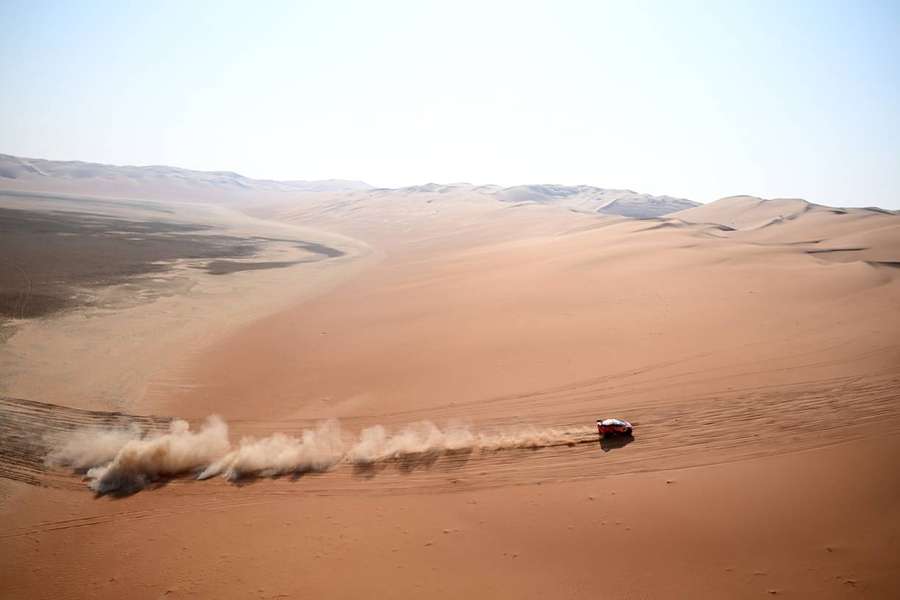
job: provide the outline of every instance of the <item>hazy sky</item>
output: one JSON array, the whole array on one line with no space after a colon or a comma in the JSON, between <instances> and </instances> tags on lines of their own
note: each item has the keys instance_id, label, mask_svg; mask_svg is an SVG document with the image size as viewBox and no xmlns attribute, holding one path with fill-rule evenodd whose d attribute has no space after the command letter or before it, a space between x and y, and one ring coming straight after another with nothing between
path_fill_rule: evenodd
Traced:
<instances>
[{"instance_id":1,"label":"hazy sky","mask_svg":"<svg viewBox=\"0 0 900 600\"><path fill-rule=\"evenodd\" d=\"M249 176L280 179L359 178L381 187L436 182L590 184L681 196L702 201L739 193L800 197L831 204L900 207L900 1L544 2L391 2L387 0L364 2L65 2L0 0L0 152L35 157L238 171Z\"/></svg>"}]
</instances>

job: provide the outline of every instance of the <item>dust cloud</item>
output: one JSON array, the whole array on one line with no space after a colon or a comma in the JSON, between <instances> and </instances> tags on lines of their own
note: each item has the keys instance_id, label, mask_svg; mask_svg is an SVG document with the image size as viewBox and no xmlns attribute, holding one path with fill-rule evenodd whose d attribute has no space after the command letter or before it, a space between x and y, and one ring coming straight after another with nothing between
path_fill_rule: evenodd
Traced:
<instances>
[{"instance_id":1,"label":"dust cloud","mask_svg":"<svg viewBox=\"0 0 900 600\"><path fill-rule=\"evenodd\" d=\"M381 425L371 426L354 435L343 431L336 420L325 421L294 436L278 432L262 438L244 437L235 446L230 442L228 424L218 416L210 416L194 432L184 420L173 420L167 432L143 432L136 426L126 428L77 430L55 439L46 461L48 465L86 471L88 486L99 494L136 492L154 481L191 474L202 480L220 476L230 481L259 477L327 471L343 463L366 466L423 455L436 456L447 453L472 453L571 445L590 438L593 427L513 427L491 431L476 431L465 425L452 425L442 428L429 421L412 423L393 432Z\"/></svg>"}]
</instances>

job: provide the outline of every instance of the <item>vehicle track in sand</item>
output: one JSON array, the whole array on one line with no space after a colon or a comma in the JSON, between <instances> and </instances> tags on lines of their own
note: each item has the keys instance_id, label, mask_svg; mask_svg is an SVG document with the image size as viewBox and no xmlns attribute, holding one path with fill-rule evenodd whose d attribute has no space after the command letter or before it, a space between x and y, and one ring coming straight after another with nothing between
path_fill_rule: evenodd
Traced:
<instances>
[{"instance_id":1,"label":"vehicle track in sand","mask_svg":"<svg viewBox=\"0 0 900 600\"><path fill-rule=\"evenodd\" d=\"M900 431L900 375L890 372L863 377L839 377L789 385L748 387L693 398L690 403L619 397L615 387L607 380L603 394L594 389L595 382L483 403L376 418L345 419L342 426L354 431L379 422L396 430L404 424L427 419L439 424L467 415L477 431L496 431L510 425L509 420L495 415L526 413L535 429L566 428L573 434L565 441L538 448L493 450L469 449L412 454L364 466L342 463L325 473L300 473L269 483L248 479L236 486L221 479L199 482L187 477L162 482L179 496L209 495L210 508L220 503L257 502L266 497L297 493L344 494L438 493L469 489L588 478L709 465L833 445L872 435L893 435ZM121 427L135 423L145 430L163 431L172 418L85 410L13 398L0 398L0 477L52 488L84 489L78 474L44 466L51 436L76 429ZM636 439L601 442L584 417L602 410L610 414L625 414L637 424ZM309 421L243 421L231 422L232 440L248 434L261 436L276 432L298 434L316 423ZM77 518L74 524L54 523L46 526L79 526ZM224 485L236 493L221 494Z\"/></svg>"},{"instance_id":2,"label":"vehicle track in sand","mask_svg":"<svg viewBox=\"0 0 900 600\"><path fill-rule=\"evenodd\" d=\"M172 418L166 417L128 415L123 413L86 410L16 398L0 397L0 478L11 479L34 485L49 485L59 487L67 487L72 484L72 477L48 470L44 464L53 435L82 428L101 428L124 427L133 423L146 430L164 430Z\"/></svg>"},{"instance_id":3,"label":"vehicle track in sand","mask_svg":"<svg viewBox=\"0 0 900 600\"><path fill-rule=\"evenodd\" d=\"M151 489L133 509L129 503L98 506L96 514L29 524L4 531L0 538L86 527L123 520L164 519L199 511L227 510L239 506L258 506L293 496L438 494L493 487L607 477L642 472L654 472L732 462L847 443L869 436L890 436L900 434L900 376L888 373L865 378L845 377L788 386L749 387L727 394L696 398L691 406L650 402L628 406L638 416L638 432L634 442L601 444L593 433L574 439L572 443L537 449L458 452L404 457L361 470L345 463L326 473L287 476L271 480L247 480L236 486L221 479L199 482L186 477L163 482L165 498L150 500ZM3 428L2 476L33 484L82 491L84 485L76 474L44 468L41 444L27 443L22 433L11 438L6 431L18 425L45 440L44 433L88 426L109 426L135 422L149 429L164 429L169 419L87 411L5 398L0 403ZM276 423L259 421L239 423L235 430L299 432L312 423ZM573 424L569 411L554 426ZM484 420L484 428L503 424L498 420ZM542 401L552 403L553 393Z\"/></svg>"}]
</instances>

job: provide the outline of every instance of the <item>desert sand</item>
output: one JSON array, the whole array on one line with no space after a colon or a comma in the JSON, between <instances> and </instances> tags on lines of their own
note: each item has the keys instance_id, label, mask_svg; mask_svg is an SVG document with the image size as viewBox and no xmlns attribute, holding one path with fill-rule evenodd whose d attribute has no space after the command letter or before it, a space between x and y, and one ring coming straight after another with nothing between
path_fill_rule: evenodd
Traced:
<instances>
[{"instance_id":1,"label":"desert sand","mask_svg":"<svg viewBox=\"0 0 900 600\"><path fill-rule=\"evenodd\" d=\"M252 203L238 197L223 208L206 194L183 207L183 221L212 222L226 210L231 234L250 237L271 226L286 236L342 249L343 256L309 263L217 275L180 264L166 277L193 277L190 288L131 305L83 308L21 323L4 343L0 528L0 596L7 598L246 597L543 598L594 596L614 598L898 597L900 587L900 215L875 209L835 209L805 202L737 197L641 220L603 213L591 204L504 200L464 185L403 190L280 190ZM156 478L134 494L94 494L77 472L43 463L52 443L39 438L43 430L68 431L131 421L148 431L163 431L170 417L186 418L195 429L210 414L222 415L235 446L242 436L298 435L334 418L350 439L377 425L395 433L422 421L479 436L529 432L548 442L487 448L468 441L386 456L361 465L344 454L322 468L251 472L234 482L221 475L198 482L195 474ZM610 415L636 423L635 439L600 443L592 422ZM261 262L286 260L277 243L252 259ZM58 195L65 181L44 187ZM108 180L94 194L110 194Z\"/></svg>"}]
</instances>

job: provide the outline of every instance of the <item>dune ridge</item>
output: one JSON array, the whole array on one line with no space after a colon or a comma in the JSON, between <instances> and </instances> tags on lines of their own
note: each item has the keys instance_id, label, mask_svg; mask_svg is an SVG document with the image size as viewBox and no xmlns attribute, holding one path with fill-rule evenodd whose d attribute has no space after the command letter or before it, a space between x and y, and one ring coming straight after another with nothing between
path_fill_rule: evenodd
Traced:
<instances>
[{"instance_id":1,"label":"dune ridge","mask_svg":"<svg viewBox=\"0 0 900 600\"><path fill-rule=\"evenodd\" d=\"M697 202L665 195L656 196L623 189L608 189L585 185L532 184L507 187L462 183L442 184L432 183L396 188L377 188L358 180L333 179L312 181L300 180L281 181L250 178L231 171L200 171L167 166L123 166L77 161L57 161L0 154L0 189L86 193L128 197L135 196L168 200L172 197L219 204L236 204L252 208L262 202L288 204L336 195L350 199L377 200L386 196L429 203L438 200L462 196L474 197L502 205L547 205L590 213L650 218L697 206Z\"/></svg>"}]
</instances>

